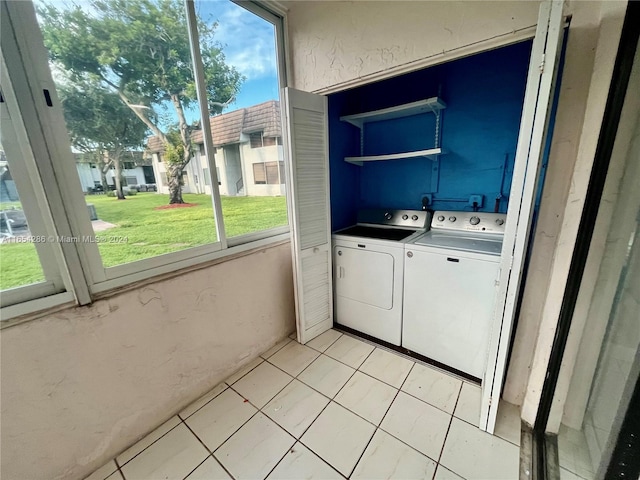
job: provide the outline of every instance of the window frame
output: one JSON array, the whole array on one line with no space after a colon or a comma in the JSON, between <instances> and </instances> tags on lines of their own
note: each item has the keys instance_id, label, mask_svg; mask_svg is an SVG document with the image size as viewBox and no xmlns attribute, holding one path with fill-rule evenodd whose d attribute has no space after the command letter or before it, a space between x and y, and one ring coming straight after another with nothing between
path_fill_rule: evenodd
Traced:
<instances>
[{"instance_id":1,"label":"window frame","mask_svg":"<svg viewBox=\"0 0 640 480\"><path fill-rule=\"evenodd\" d=\"M85 204L84 195L74 163L66 161L70 154L68 135L48 62L48 56L32 2L2 2L3 28L7 23L13 26L16 47L9 70L22 70L28 80L23 87L31 90L19 105L20 113L28 102L32 110L30 119L24 118L25 125L37 124L42 127L37 140L30 139L29 144L43 143L43 155L38 154L38 162L50 165L48 175L41 171L45 201L51 209L52 219L59 234L74 237L95 236ZM82 305L91 303L96 295L103 297L113 290L145 280L228 257L233 257L240 253L289 240L290 224L230 238L218 235L218 242L160 255L120 265L105 268L96 243L76 243L60 244L61 271L65 276L66 292L57 296L41 291L0 308L2 319L0 329L12 324L8 319L34 313L60 305L73 303ZM274 26L279 88L287 85L286 64L285 13L273 11L258 3L232 0L235 4L260 17ZM219 195L217 172L214 155L216 150L210 147L209 164L209 180L213 201L217 201L216 224L225 228ZM46 106L41 89L48 89L54 107ZM194 0L185 0L188 15L195 16ZM190 29L190 37L197 40L197 33ZM4 290L1 295L4 299L11 290ZM2 52L7 48L3 34ZM58 195L52 195L50 190L56 190Z\"/></svg>"}]
</instances>

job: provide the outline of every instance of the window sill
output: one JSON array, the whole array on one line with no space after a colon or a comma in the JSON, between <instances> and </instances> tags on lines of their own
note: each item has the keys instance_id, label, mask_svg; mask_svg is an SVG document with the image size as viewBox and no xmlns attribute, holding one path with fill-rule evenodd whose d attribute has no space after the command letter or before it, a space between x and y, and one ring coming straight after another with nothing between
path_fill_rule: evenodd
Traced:
<instances>
[{"instance_id":1,"label":"window sill","mask_svg":"<svg viewBox=\"0 0 640 480\"><path fill-rule=\"evenodd\" d=\"M258 251L279 246L290 242L289 227L283 227L275 232L281 232L266 238L254 239L259 233L236 238L237 244L226 249L169 263L153 268L103 282L92 287L92 301L102 299L147 285L183 275L190 272L206 268L252 254ZM77 305L73 293L66 292L36 299L2 308L0 312L0 330L40 318Z\"/></svg>"}]
</instances>

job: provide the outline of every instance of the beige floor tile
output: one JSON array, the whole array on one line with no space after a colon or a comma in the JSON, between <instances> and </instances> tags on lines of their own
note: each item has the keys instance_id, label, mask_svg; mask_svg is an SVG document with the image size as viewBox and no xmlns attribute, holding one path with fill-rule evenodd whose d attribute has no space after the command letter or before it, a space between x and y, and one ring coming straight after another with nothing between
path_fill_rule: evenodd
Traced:
<instances>
[{"instance_id":1,"label":"beige floor tile","mask_svg":"<svg viewBox=\"0 0 640 480\"><path fill-rule=\"evenodd\" d=\"M275 354L269 358L269 362L293 376L295 377L299 374L319 356L319 352L296 342L290 342Z\"/></svg>"},{"instance_id":2,"label":"beige floor tile","mask_svg":"<svg viewBox=\"0 0 640 480\"><path fill-rule=\"evenodd\" d=\"M124 478L121 472L119 471L117 471L113 473L108 477L107 476L106 480L124 480Z\"/></svg>"},{"instance_id":3,"label":"beige floor tile","mask_svg":"<svg viewBox=\"0 0 640 480\"><path fill-rule=\"evenodd\" d=\"M349 476L376 429L373 425L332 401L329 405L315 421L303 436L301 440L306 446L345 476Z\"/></svg>"},{"instance_id":4,"label":"beige floor tile","mask_svg":"<svg viewBox=\"0 0 640 480\"><path fill-rule=\"evenodd\" d=\"M489 434L465 422L454 417L449 430L440 462L445 467L468 479L479 479L483 478L497 480L502 479L513 480L519 477L519 448L512 444L498 437Z\"/></svg>"},{"instance_id":5,"label":"beige floor tile","mask_svg":"<svg viewBox=\"0 0 640 480\"><path fill-rule=\"evenodd\" d=\"M463 420L477 427L479 425L481 401L482 392L480 387L466 382L463 382L458 401L454 412L454 416Z\"/></svg>"},{"instance_id":6,"label":"beige floor tile","mask_svg":"<svg viewBox=\"0 0 640 480\"><path fill-rule=\"evenodd\" d=\"M433 480L464 480L463 478L447 469L441 465L438 465L436 473Z\"/></svg>"},{"instance_id":7,"label":"beige floor tile","mask_svg":"<svg viewBox=\"0 0 640 480\"><path fill-rule=\"evenodd\" d=\"M521 426L520 408L517 406L500 400L494 435L502 438L516 445L520 446Z\"/></svg>"},{"instance_id":8,"label":"beige floor tile","mask_svg":"<svg viewBox=\"0 0 640 480\"><path fill-rule=\"evenodd\" d=\"M355 372L355 370L325 355L321 355L297 377L298 379L332 399Z\"/></svg>"},{"instance_id":9,"label":"beige floor tile","mask_svg":"<svg viewBox=\"0 0 640 480\"><path fill-rule=\"evenodd\" d=\"M170 479L183 478L193 470L210 454L188 428L184 424L180 424L122 467L123 474L127 480L144 480L165 478Z\"/></svg>"},{"instance_id":10,"label":"beige floor tile","mask_svg":"<svg viewBox=\"0 0 640 480\"><path fill-rule=\"evenodd\" d=\"M257 357L249 362L244 366L228 378L226 379L225 383L231 385L240 379L245 375L262 363L264 361L261 357Z\"/></svg>"},{"instance_id":11,"label":"beige floor tile","mask_svg":"<svg viewBox=\"0 0 640 480\"><path fill-rule=\"evenodd\" d=\"M216 397L221 393L228 387L226 383L221 383L215 387L201 398L197 400L180 412L179 416L183 419L187 418L205 405L210 401Z\"/></svg>"},{"instance_id":12,"label":"beige floor tile","mask_svg":"<svg viewBox=\"0 0 640 480\"><path fill-rule=\"evenodd\" d=\"M435 462L381 430L377 430L357 466L354 472L350 478L365 480L387 479L420 480L432 478L436 468Z\"/></svg>"},{"instance_id":13,"label":"beige floor tile","mask_svg":"<svg viewBox=\"0 0 640 480\"><path fill-rule=\"evenodd\" d=\"M134 457L152 444L171 430L181 423L179 416L174 416L151 433L116 457L117 461L120 466L124 465Z\"/></svg>"},{"instance_id":14,"label":"beige floor tile","mask_svg":"<svg viewBox=\"0 0 640 480\"><path fill-rule=\"evenodd\" d=\"M294 378L267 362L263 362L249 373L235 383L232 388L258 408L262 408L268 402Z\"/></svg>"},{"instance_id":15,"label":"beige floor tile","mask_svg":"<svg viewBox=\"0 0 640 480\"><path fill-rule=\"evenodd\" d=\"M93 472L92 474L85 478L85 480L104 480L112 474L117 471L117 466L113 459L101 467Z\"/></svg>"},{"instance_id":16,"label":"beige floor tile","mask_svg":"<svg viewBox=\"0 0 640 480\"><path fill-rule=\"evenodd\" d=\"M397 388L401 386L408 374L414 364L414 362L400 356L379 348L376 348L359 369L361 371Z\"/></svg>"},{"instance_id":17,"label":"beige floor tile","mask_svg":"<svg viewBox=\"0 0 640 480\"><path fill-rule=\"evenodd\" d=\"M295 443L295 439L262 413L258 413L216 451L214 455L227 470L238 480L265 478L272 469Z\"/></svg>"},{"instance_id":18,"label":"beige floor tile","mask_svg":"<svg viewBox=\"0 0 640 480\"><path fill-rule=\"evenodd\" d=\"M343 335L324 352L331 357L356 369L360 367L369 355L375 348L371 345L346 335Z\"/></svg>"},{"instance_id":19,"label":"beige floor tile","mask_svg":"<svg viewBox=\"0 0 640 480\"><path fill-rule=\"evenodd\" d=\"M405 393L400 392L392 404L381 425L382 429L426 455L432 459L437 460L439 456L446 437L451 416L440 410Z\"/></svg>"},{"instance_id":20,"label":"beige floor tile","mask_svg":"<svg viewBox=\"0 0 640 480\"><path fill-rule=\"evenodd\" d=\"M342 333L335 330L329 330L308 342L306 345L320 352L324 352L328 348L339 338L342 336Z\"/></svg>"},{"instance_id":21,"label":"beige floor tile","mask_svg":"<svg viewBox=\"0 0 640 480\"><path fill-rule=\"evenodd\" d=\"M416 364L402 387L402 390L448 413L453 413L462 383L462 381L455 378L435 369L418 364Z\"/></svg>"},{"instance_id":22,"label":"beige floor tile","mask_svg":"<svg viewBox=\"0 0 640 480\"><path fill-rule=\"evenodd\" d=\"M186 478L185 480L231 480L231 478L228 474L215 458L209 457L190 474Z\"/></svg>"},{"instance_id":23,"label":"beige floor tile","mask_svg":"<svg viewBox=\"0 0 640 480\"><path fill-rule=\"evenodd\" d=\"M185 421L187 424L204 443L212 451L219 447L225 441L248 420L252 417L257 410L255 407L231 389L227 389L213 400L199 410Z\"/></svg>"},{"instance_id":24,"label":"beige floor tile","mask_svg":"<svg viewBox=\"0 0 640 480\"><path fill-rule=\"evenodd\" d=\"M329 399L296 379L289 384L280 393L263 408L264 413L295 437L299 438L320 413L328 403Z\"/></svg>"},{"instance_id":25,"label":"beige floor tile","mask_svg":"<svg viewBox=\"0 0 640 480\"><path fill-rule=\"evenodd\" d=\"M383 417L397 394L398 390L378 380L360 372L356 372L335 397L336 402L374 424L379 425Z\"/></svg>"},{"instance_id":26,"label":"beige floor tile","mask_svg":"<svg viewBox=\"0 0 640 480\"><path fill-rule=\"evenodd\" d=\"M296 443L289 451L273 471L267 478L275 480L298 480L302 479L309 480L340 480L344 478L335 470L307 448L300 443Z\"/></svg>"},{"instance_id":27,"label":"beige floor tile","mask_svg":"<svg viewBox=\"0 0 640 480\"><path fill-rule=\"evenodd\" d=\"M280 350L286 345L292 341L289 337L286 337L278 342L271 348L261 355L262 358L267 359L271 356L276 353Z\"/></svg>"}]
</instances>

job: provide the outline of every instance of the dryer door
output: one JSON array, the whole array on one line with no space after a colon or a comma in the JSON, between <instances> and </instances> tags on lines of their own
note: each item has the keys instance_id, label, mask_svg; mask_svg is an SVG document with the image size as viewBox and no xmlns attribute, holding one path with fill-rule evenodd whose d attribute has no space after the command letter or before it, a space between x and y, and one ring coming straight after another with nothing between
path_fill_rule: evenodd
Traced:
<instances>
[{"instance_id":1,"label":"dryer door","mask_svg":"<svg viewBox=\"0 0 640 480\"><path fill-rule=\"evenodd\" d=\"M394 258L391 254L335 245L334 250L334 269L335 295L346 298L383 309L390 310L393 306L394 268Z\"/></svg>"}]
</instances>

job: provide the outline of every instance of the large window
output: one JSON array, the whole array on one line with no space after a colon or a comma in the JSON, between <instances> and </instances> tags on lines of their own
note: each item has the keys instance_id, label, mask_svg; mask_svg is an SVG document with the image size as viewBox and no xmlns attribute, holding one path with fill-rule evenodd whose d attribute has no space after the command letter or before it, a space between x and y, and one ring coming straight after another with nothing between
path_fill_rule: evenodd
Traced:
<instances>
[{"instance_id":1,"label":"large window","mask_svg":"<svg viewBox=\"0 0 640 480\"><path fill-rule=\"evenodd\" d=\"M17 152L35 140L18 141L3 122L0 167L0 274L0 290L46 282L51 278L44 251L58 251L57 262L77 262L70 270L83 273L83 280L94 293L132 281L224 255L226 248L243 249L288 231L284 190L258 192L246 176L252 167L250 132L262 128L274 138L281 137L277 36L282 34L281 19L250 2L243 5L252 11L228 1L213 2L93 0L79 1L37 0L33 2L3 2L4 27L11 24L16 32L16 45L1 44L3 51L11 49L7 69L24 68L35 114L44 122L40 140L47 145L51 164L63 174L42 177L42 202L48 205L47 182L59 189L62 211L52 211L53 223L68 217L74 256L68 247L26 241L40 230L31 218L39 213L34 192L17 187L32 175L15 167L23 155ZM282 147L276 139L263 153L263 163L282 162ZM30 35L37 21L43 37ZM58 276L55 283L59 292L66 289ZM14 303L7 295L2 296L2 306ZM211 182L210 172L218 172L218 182ZM30 215L24 196L34 211Z\"/></svg>"},{"instance_id":2,"label":"large window","mask_svg":"<svg viewBox=\"0 0 640 480\"><path fill-rule=\"evenodd\" d=\"M288 225L284 181L278 181L278 168L274 166L283 161L283 147L276 139L282 137L277 40L277 29L275 24L233 3L196 0L195 5L199 17L205 21L200 30L205 32L215 28L219 41L224 45L225 61L240 74L240 85L237 91L221 92L208 86L207 97L209 104L228 105L211 110L213 114L209 119L213 145L218 148L215 158L220 186L222 213L226 236L232 244L264 235L264 231ZM275 188L266 189L252 180L256 162L270 165L268 175L265 171L264 182ZM206 51L202 34L200 40L202 53Z\"/></svg>"}]
</instances>

